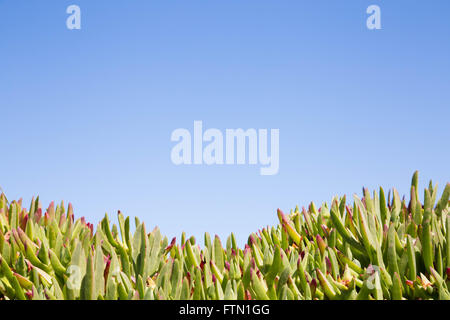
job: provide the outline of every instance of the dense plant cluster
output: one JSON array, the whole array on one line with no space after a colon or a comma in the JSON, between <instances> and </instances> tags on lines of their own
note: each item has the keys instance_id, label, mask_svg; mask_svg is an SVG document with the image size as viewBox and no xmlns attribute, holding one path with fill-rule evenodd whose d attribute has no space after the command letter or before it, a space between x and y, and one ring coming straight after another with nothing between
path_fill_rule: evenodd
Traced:
<instances>
[{"instance_id":1,"label":"dense plant cluster","mask_svg":"<svg viewBox=\"0 0 450 320\"><path fill-rule=\"evenodd\" d=\"M75 221L72 206L57 205L53 203L43 212L39 198L32 200L29 210L22 207L22 200L9 202L3 193L0 198L0 299L188 299L336 299L450 299L448 284L450 280L450 183L439 197L436 185L430 183L421 202L418 190L418 172L413 176L409 201L401 198L395 188L386 196L382 188L372 194L364 188L362 199L355 195L352 204L348 204L345 197L333 198L330 205L324 204L318 209L313 202L306 208L296 209L287 214L278 209L279 224L251 234L244 248L239 248L233 233L228 237L224 247L217 235L213 240L207 232L204 237L204 244L201 248L194 237L187 238L183 232L180 242L163 237L157 227L149 234L145 226L136 217L134 233L130 231L130 218L118 213L118 225L111 225L107 214L95 229L82 218Z\"/></svg>"}]
</instances>

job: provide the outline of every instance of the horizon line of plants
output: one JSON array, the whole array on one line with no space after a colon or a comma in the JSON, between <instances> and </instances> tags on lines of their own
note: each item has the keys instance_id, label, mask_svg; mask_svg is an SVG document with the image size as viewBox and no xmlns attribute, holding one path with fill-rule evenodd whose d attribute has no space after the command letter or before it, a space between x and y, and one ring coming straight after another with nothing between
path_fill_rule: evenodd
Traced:
<instances>
[{"instance_id":1,"label":"horizon line of plants","mask_svg":"<svg viewBox=\"0 0 450 320\"><path fill-rule=\"evenodd\" d=\"M265 300L290 299L338 300L427 299L450 300L449 286L450 276L450 183L446 184L441 196L437 196L437 186L430 181L421 204L418 188L418 171L413 175L409 202L401 198L395 188L386 195L382 187L372 194L364 187L362 199L355 195L352 204L347 204L345 197L333 197L330 207L326 202L318 210L314 203L301 210L297 207L286 215L278 208L279 224L251 234L244 248L238 248L234 234L230 234L224 246L217 235L213 239L205 232L203 248L199 246L194 237L187 238L183 231L180 242L163 237L157 227L148 234L145 225L135 218L135 233L130 232L130 219L118 211L118 225L111 225L106 214L95 230L83 217L75 220L72 205L65 207L63 202L55 207L53 201L44 212L38 197L32 200L29 209L23 208L21 200L9 202L2 192L0 199L0 300L20 299L25 300L55 299L108 300L148 299L153 300L222 300Z\"/></svg>"}]
</instances>

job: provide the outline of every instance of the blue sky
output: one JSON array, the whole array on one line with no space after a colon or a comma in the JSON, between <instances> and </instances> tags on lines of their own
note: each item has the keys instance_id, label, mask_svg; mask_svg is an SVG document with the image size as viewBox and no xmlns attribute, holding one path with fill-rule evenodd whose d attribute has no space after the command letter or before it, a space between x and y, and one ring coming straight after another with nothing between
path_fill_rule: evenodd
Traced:
<instances>
[{"instance_id":1,"label":"blue sky","mask_svg":"<svg viewBox=\"0 0 450 320\"><path fill-rule=\"evenodd\" d=\"M0 183L10 199L22 197L27 204L33 195L39 194L45 207L53 200L73 203L76 215L97 223L107 211L114 218L119 209L127 215L140 217L150 230L157 224L168 237L179 236L182 231L200 238L205 231L225 237L233 230L242 243L252 231L277 222L276 208L288 211L296 205L305 206L314 201L319 204L337 195L361 193L361 188L396 187L402 195L408 193L411 175L416 169L420 171L422 188L431 179L442 187L449 181L450 137L450 1L314 1L236 0L112 1L62 0L44 1L0 0L0 98L2 150L0 160ZM193 120L202 120L205 128L263 128L280 130L280 171L276 176L259 176L259 166L175 166L170 159L172 131L178 128L193 129ZM382 30L368 30L366 8L373 3L381 7ZM68 30L66 8L72 4L81 6L82 30Z\"/></svg>"}]
</instances>

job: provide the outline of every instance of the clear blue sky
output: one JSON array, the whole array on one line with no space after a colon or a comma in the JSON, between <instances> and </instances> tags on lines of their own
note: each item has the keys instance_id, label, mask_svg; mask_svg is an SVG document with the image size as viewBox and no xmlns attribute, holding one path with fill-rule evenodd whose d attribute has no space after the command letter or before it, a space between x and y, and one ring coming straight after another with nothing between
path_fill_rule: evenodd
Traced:
<instances>
[{"instance_id":1,"label":"clear blue sky","mask_svg":"<svg viewBox=\"0 0 450 320\"><path fill-rule=\"evenodd\" d=\"M84 216L96 224L107 211L114 219L118 208L127 215L140 217L150 230L157 224L168 237L179 236L182 230L199 238L205 231L225 237L233 230L241 242L246 240L249 233L277 222L276 208L288 211L296 205L305 206L312 200L319 204L337 195L361 193L361 187L396 187L402 195L408 193L413 170L420 170L422 188L431 178L442 188L450 179L450 1L362 1L236 0L108 1L100 0L44 1L0 0L0 106L1 136L0 183L10 199L23 197L27 205L33 195L39 194L45 208L51 200L72 202L77 217ZM192 128L194 120L202 120L205 128L280 128L280 170L277 176L259 176L259 166L176 166L170 161L171 133L176 128ZM82 13L82 30L66 29L66 8L72 4L80 5ZM367 30L366 9L371 3L381 6L382 30Z\"/></svg>"}]
</instances>

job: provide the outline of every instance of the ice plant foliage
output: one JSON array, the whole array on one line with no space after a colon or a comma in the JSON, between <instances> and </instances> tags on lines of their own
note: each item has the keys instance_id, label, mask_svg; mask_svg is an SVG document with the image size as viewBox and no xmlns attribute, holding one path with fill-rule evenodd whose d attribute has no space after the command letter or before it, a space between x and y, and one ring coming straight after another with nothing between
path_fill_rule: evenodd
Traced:
<instances>
[{"instance_id":1,"label":"ice plant foliage","mask_svg":"<svg viewBox=\"0 0 450 320\"><path fill-rule=\"evenodd\" d=\"M363 189L363 197L354 196L353 203L347 203L345 197L333 198L330 205L324 204L318 209L313 202L308 208L296 209L287 214L278 209L279 224L251 234L244 248L239 248L232 233L224 244L217 236L212 239L207 232L204 237L204 244L201 248L193 237L189 238L183 233L179 242L162 236L158 228L148 233L144 224L135 218L135 233L130 232L130 218L118 213L118 225L111 225L107 215L95 229L82 218L75 221L72 206L56 205L52 203L44 212L38 199L33 199L28 210L22 207L22 200L9 202L3 193L0 198L0 299L184 299L259 299L331 299L335 300L358 299L450 299L449 287L450 273L450 183L439 197L436 185L430 183L421 202L418 190L418 172L413 175L409 202L401 198L395 188L386 195L381 187L378 193Z\"/></svg>"}]
</instances>

